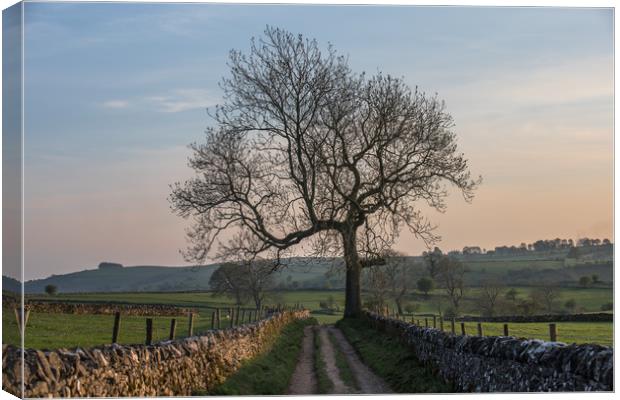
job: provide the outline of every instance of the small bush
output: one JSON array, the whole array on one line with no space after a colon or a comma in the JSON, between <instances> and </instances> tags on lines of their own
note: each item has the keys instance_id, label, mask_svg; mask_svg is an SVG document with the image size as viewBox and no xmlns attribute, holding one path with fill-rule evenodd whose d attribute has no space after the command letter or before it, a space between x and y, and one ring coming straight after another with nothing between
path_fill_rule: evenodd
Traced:
<instances>
[{"instance_id":1,"label":"small bush","mask_svg":"<svg viewBox=\"0 0 620 400\"><path fill-rule=\"evenodd\" d=\"M452 307L448 307L445 311L444 310L443 317L447 319L455 318L458 316L458 312Z\"/></svg>"},{"instance_id":2,"label":"small bush","mask_svg":"<svg viewBox=\"0 0 620 400\"><path fill-rule=\"evenodd\" d=\"M573 312L574 312L577 306L576 302L574 299L570 299L565 302L564 306L568 311Z\"/></svg>"},{"instance_id":3,"label":"small bush","mask_svg":"<svg viewBox=\"0 0 620 400\"><path fill-rule=\"evenodd\" d=\"M413 313L419 311L420 308L420 304L416 303L408 303L404 306L404 310L408 313Z\"/></svg>"},{"instance_id":4,"label":"small bush","mask_svg":"<svg viewBox=\"0 0 620 400\"><path fill-rule=\"evenodd\" d=\"M600 311L612 311L613 309L613 303L606 303L602 305L601 305L600 309L602 310Z\"/></svg>"}]
</instances>

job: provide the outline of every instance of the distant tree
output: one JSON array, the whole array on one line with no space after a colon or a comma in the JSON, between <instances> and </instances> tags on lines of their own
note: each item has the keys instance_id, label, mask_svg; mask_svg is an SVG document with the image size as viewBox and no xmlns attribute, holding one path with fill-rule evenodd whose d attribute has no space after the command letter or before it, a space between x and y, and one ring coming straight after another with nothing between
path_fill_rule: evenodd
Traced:
<instances>
[{"instance_id":1,"label":"distant tree","mask_svg":"<svg viewBox=\"0 0 620 400\"><path fill-rule=\"evenodd\" d=\"M481 285L480 292L476 299L476 303L479 308L482 312L482 316L493 316L495 315L499 300L499 297L503 289L503 285L499 281L495 280L484 280Z\"/></svg>"},{"instance_id":2,"label":"distant tree","mask_svg":"<svg viewBox=\"0 0 620 400\"><path fill-rule=\"evenodd\" d=\"M517 301L518 293L518 291L514 288L510 288L505 294L505 299L514 303Z\"/></svg>"},{"instance_id":3,"label":"distant tree","mask_svg":"<svg viewBox=\"0 0 620 400\"><path fill-rule=\"evenodd\" d=\"M430 278L426 277L421 277L417 282L417 286L418 290L419 290L425 294L425 297L428 297L428 293L433 290L435 285L434 281Z\"/></svg>"},{"instance_id":4,"label":"distant tree","mask_svg":"<svg viewBox=\"0 0 620 400\"><path fill-rule=\"evenodd\" d=\"M610 240L605 238L602 243L604 245L609 245L611 244Z\"/></svg>"},{"instance_id":5,"label":"distant tree","mask_svg":"<svg viewBox=\"0 0 620 400\"><path fill-rule=\"evenodd\" d=\"M569 258L574 259L578 259L580 254L579 249L578 247L570 247L570 249L566 257Z\"/></svg>"},{"instance_id":6,"label":"distant tree","mask_svg":"<svg viewBox=\"0 0 620 400\"><path fill-rule=\"evenodd\" d=\"M587 276L583 276L579 278L578 282L581 287L585 288L590 286L592 282L592 281L591 277Z\"/></svg>"},{"instance_id":7,"label":"distant tree","mask_svg":"<svg viewBox=\"0 0 620 400\"><path fill-rule=\"evenodd\" d=\"M583 247L586 246L591 246L592 244L592 239L585 237L587 238L582 238L578 239L577 244L577 246Z\"/></svg>"},{"instance_id":8,"label":"distant tree","mask_svg":"<svg viewBox=\"0 0 620 400\"><path fill-rule=\"evenodd\" d=\"M591 277L592 284L596 284L600 282L599 279L599 278L598 274L592 274Z\"/></svg>"},{"instance_id":9,"label":"distant tree","mask_svg":"<svg viewBox=\"0 0 620 400\"><path fill-rule=\"evenodd\" d=\"M420 309L420 305L416 303L407 303L406 305L405 303L404 309L406 312L410 314L415 312L419 310Z\"/></svg>"},{"instance_id":10,"label":"distant tree","mask_svg":"<svg viewBox=\"0 0 620 400\"><path fill-rule=\"evenodd\" d=\"M51 296L55 295L57 292L57 286L52 284L47 284L44 289L47 294Z\"/></svg>"},{"instance_id":11,"label":"distant tree","mask_svg":"<svg viewBox=\"0 0 620 400\"><path fill-rule=\"evenodd\" d=\"M223 294L228 296L234 298L237 304L243 304L248 300L252 300L257 309L261 307L267 294L275 285L272 273L274 267L273 263L262 260L257 260L252 262L236 263L227 263L220 266L212 275L209 283L215 294Z\"/></svg>"},{"instance_id":12,"label":"distant tree","mask_svg":"<svg viewBox=\"0 0 620 400\"><path fill-rule=\"evenodd\" d=\"M575 300L573 299L569 299L564 303L564 307L570 312L573 313L575 310L577 305Z\"/></svg>"},{"instance_id":13,"label":"distant tree","mask_svg":"<svg viewBox=\"0 0 620 400\"><path fill-rule=\"evenodd\" d=\"M390 297L396 305L399 314L403 314L403 301L406 294L414 285L413 274L413 267L402 254L392 251L386 251L382 257L383 262L370 265L362 270L362 285L368 292L370 296L370 303L383 308Z\"/></svg>"},{"instance_id":14,"label":"distant tree","mask_svg":"<svg viewBox=\"0 0 620 400\"><path fill-rule=\"evenodd\" d=\"M533 303L542 305L547 313L552 313L554 308L555 302L559 295L557 286L550 284L545 284L544 286L538 287L532 290L530 294L530 298Z\"/></svg>"},{"instance_id":15,"label":"distant tree","mask_svg":"<svg viewBox=\"0 0 620 400\"><path fill-rule=\"evenodd\" d=\"M384 269L389 284L390 296L394 301L399 314L403 315L403 304L404 298L407 293L414 285L413 276L413 268L403 254L393 251L386 251L384 257L385 261L385 265L378 267Z\"/></svg>"},{"instance_id":16,"label":"distant tree","mask_svg":"<svg viewBox=\"0 0 620 400\"><path fill-rule=\"evenodd\" d=\"M446 308L443 314L443 318L447 319L454 318L458 317L459 313L458 312L454 307L451 306Z\"/></svg>"},{"instance_id":17,"label":"distant tree","mask_svg":"<svg viewBox=\"0 0 620 400\"><path fill-rule=\"evenodd\" d=\"M468 255L481 254L482 252L480 247L478 246L465 246L462 251L463 255Z\"/></svg>"},{"instance_id":18,"label":"distant tree","mask_svg":"<svg viewBox=\"0 0 620 400\"><path fill-rule=\"evenodd\" d=\"M249 297L253 300L254 304L257 309L261 308L265 299L274 287L274 278L272 273L277 263L265 260L256 260L249 262L245 262L242 264L245 268L247 275L247 292Z\"/></svg>"},{"instance_id":19,"label":"distant tree","mask_svg":"<svg viewBox=\"0 0 620 400\"><path fill-rule=\"evenodd\" d=\"M365 289L368 297L367 301L367 305L371 307L376 307L382 311L387 304L387 299L390 286L389 280L384 270L378 265L363 268L362 273L362 285Z\"/></svg>"},{"instance_id":20,"label":"distant tree","mask_svg":"<svg viewBox=\"0 0 620 400\"><path fill-rule=\"evenodd\" d=\"M460 305L465 293L465 287L464 276L466 272L465 266L460 261L447 257L443 257L439 263L439 269L438 276L439 282L446 292L452 307L457 314L460 312Z\"/></svg>"},{"instance_id":21,"label":"distant tree","mask_svg":"<svg viewBox=\"0 0 620 400\"><path fill-rule=\"evenodd\" d=\"M431 251L423 253L424 258L427 270L431 278L431 279L435 279L439 271L439 263L444 256L441 250L437 246Z\"/></svg>"},{"instance_id":22,"label":"distant tree","mask_svg":"<svg viewBox=\"0 0 620 400\"><path fill-rule=\"evenodd\" d=\"M536 314L541 307L537 301L530 298L523 299L518 299L516 306L517 312L522 315L529 316Z\"/></svg>"},{"instance_id":23,"label":"distant tree","mask_svg":"<svg viewBox=\"0 0 620 400\"><path fill-rule=\"evenodd\" d=\"M213 295L224 295L233 298L237 305L244 304L247 300L247 278L243 269L240 265L231 263L224 263L212 273L209 282L209 286L213 291Z\"/></svg>"}]
</instances>

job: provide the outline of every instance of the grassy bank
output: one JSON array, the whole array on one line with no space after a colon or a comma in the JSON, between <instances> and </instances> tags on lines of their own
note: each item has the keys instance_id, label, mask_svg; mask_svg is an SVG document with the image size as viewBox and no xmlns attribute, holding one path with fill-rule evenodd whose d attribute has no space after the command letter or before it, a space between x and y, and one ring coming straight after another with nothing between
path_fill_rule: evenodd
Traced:
<instances>
[{"instance_id":1,"label":"grassy bank","mask_svg":"<svg viewBox=\"0 0 620 400\"><path fill-rule=\"evenodd\" d=\"M269 351L251 360L245 362L240 369L223 383L208 393L196 392L195 395L278 395L286 394L290 380L295 369L301 349L305 326L317 324L314 318L303 320L298 320L285 327Z\"/></svg>"},{"instance_id":2,"label":"grassy bank","mask_svg":"<svg viewBox=\"0 0 620 400\"><path fill-rule=\"evenodd\" d=\"M361 320L353 319L344 319L336 323L359 354L363 361L378 375L383 378L394 391L401 393L438 393L451 392L452 388L441 379L433 374L431 370L420 363L409 348L401 344L397 339L378 333Z\"/></svg>"}]
</instances>

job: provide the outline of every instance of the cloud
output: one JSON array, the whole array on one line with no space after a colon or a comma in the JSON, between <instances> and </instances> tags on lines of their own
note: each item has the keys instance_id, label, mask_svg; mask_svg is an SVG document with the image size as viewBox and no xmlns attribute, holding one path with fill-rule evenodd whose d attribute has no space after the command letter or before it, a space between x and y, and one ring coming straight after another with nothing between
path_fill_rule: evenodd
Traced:
<instances>
[{"instance_id":1,"label":"cloud","mask_svg":"<svg viewBox=\"0 0 620 400\"><path fill-rule=\"evenodd\" d=\"M152 103L160 112L175 113L195 109L205 108L216 105L219 99L212 95L209 91L200 89L178 89L167 95L146 97L145 100Z\"/></svg>"},{"instance_id":2,"label":"cloud","mask_svg":"<svg viewBox=\"0 0 620 400\"><path fill-rule=\"evenodd\" d=\"M131 107L152 109L158 112L167 113L176 113L190 110L203 109L216 105L221 99L217 96L213 95L210 91L202 89L177 89L162 94L145 96L128 99L114 99L103 102L102 107L110 109L122 109Z\"/></svg>"},{"instance_id":3,"label":"cloud","mask_svg":"<svg viewBox=\"0 0 620 400\"><path fill-rule=\"evenodd\" d=\"M129 102L125 100L110 100L103 102L102 105L105 108L109 108L114 109L125 108L129 106Z\"/></svg>"}]
</instances>

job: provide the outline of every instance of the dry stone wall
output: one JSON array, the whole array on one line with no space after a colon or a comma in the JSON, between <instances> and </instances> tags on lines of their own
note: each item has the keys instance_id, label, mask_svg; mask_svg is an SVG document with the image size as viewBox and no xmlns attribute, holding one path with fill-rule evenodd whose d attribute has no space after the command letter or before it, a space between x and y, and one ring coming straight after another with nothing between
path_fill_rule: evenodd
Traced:
<instances>
[{"instance_id":1,"label":"dry stone wall","mask_svg":"<svg viewBox=\"0 0 620 400\"><path fill-rule=\"evenodd\" d=\"M46 313L77 314L89 314L110 315L120 311L123 315L140 316L173 316L186 315L190 312L197 313L197 309L175 307L170 305L146 304L125 304L103 303L84 303L62 302L34 301L26 301L25 308L35 312Z\"/></svg>"},{"instance_id":2,"label":"dry stone wall","mask_svg":"<svg viewBox=\"0 0 620 400\"><path fill-rule=\"evenodd\" d=\"M391 319L372 313L364 315L368 322L377 329L398 337L406 344L410 346L419 360L431 366L439 376L452 383L458 392L536 392L559 391L613 391L613 348L593 344L575 345L537 340L524 340L511 337L483 337L451 334L436 329L419 327L399 320Z\"/></svg>"},{"instance_id":3,"label":"dry stone wall","mask_svg":"<svg viewBox=\"0 0 620 400\"><path fill-rule=\"evenodd\" d=\"M203 335L172 341L167 341L152 345L108 345L85 349L60 349L52 351L43 351L28 349L24 351L25 367L24 381L25 387L24 397L65 397L184 396L191 395L194 390L210 390L239 368L242 361L254 357L267 349L284 326L296 319L310 317L307 310L278 313L256 323L243 325L233 329L209 331ZM3 389L16 395L21 395L21 350L11 345L3 345Z\"/></svg>"}]
</instances>

